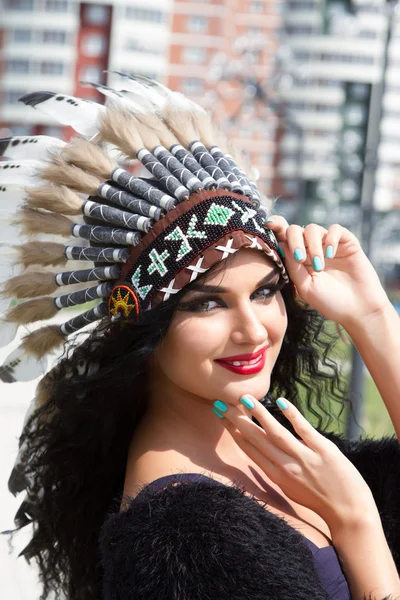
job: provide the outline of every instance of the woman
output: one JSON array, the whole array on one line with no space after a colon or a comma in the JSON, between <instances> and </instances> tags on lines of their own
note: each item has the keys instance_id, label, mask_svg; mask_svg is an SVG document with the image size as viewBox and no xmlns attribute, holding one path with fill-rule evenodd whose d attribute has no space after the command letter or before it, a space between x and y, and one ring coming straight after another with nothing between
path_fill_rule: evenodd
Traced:
<instances>
[{"instance_id":1,"label":"woman","mask_svg":"<svg viewBox=\"0 0 400 600\"><path fill-rule=\"evenodd\" d=\"M400 415L395 392L400 385L396 358L399 352L399 320L355 236L337 224L327 230L315 224L302 229L275 215L261 232L259 218L243 194L220 189L196 193L163 216L132 250L109 296L110 319L105 319L84 343L75 346L41 382L35 413L28 420L22 437L24 468L15 469L10 488L28 489L27 497L15 519L19 527L33 520L34 536L22 554L38 561L46 599L53 589L71 599L242 598L262 599L311 598L387 598L400 593L400 582L396 568L400 555L397 534L399 447L396 439L348 441L311 426L302 415L296 384L305 385L308 407L322 422L320 411L330 418L330 399L344 402L336 365L326 357L332 343L323 333L323 316L342 325L359 348L386 404L398 436ZM67 146L42 176L53 184L72 187L68 164L95 174L92 163ZM56 345L54 329L43 334L31 334L25 347L38 357ZM125 120L118 140L103 121L100 138L128 150L121 138L128 125ZM38 314L37 304L11 310L8 317L20 323L22 313ZM28 210L49 209L43 198L31 191ZM280 399L280 410L263 399L268 394L289 396L290 402ZM185 280L179 261L183 253L190 254ZM7 291L21 290L22 280L15 278ZM276 234L285 263L280 261L272 232ZM166 251L165 241L173 239L175 254ZM205 224L222 229L212 238ZM190 253L194 240L203 246ZM143 279L144 265L153 278ZM39 216L43 232L47 217ZM162 301L146 304L151 296ZM26 481L15 484L21 473Z\"/></svg>"}]
</instances>

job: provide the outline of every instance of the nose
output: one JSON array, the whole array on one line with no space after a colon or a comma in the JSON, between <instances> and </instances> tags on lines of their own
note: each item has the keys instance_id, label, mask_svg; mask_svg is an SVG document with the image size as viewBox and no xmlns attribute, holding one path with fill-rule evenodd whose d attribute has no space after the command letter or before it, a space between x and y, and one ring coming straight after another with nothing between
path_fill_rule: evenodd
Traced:
<instances>
[{"instance_id":1,"label":"nose","mask_svg":"<svg viewBox=\"0 0 400 600\"><path fill-rule=\"evenodd\" d=\"M232 341L237 344L259 345L265 342L268 337L268 332L257 311L251 303L249 303L237 310L232 328Z\"/></svg>"}]
</instances>

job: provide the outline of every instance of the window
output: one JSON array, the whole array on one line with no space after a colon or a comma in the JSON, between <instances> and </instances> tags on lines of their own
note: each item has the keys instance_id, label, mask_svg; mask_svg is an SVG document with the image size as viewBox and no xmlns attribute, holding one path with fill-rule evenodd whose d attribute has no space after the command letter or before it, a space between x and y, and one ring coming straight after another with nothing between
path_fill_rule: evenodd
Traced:
<instances>
[{"instance_id":1,"label":"window","mask_svg":"<svg viewBox=\"0 0 400 600\"><path fill-rule=\"evenodd\" d=\"M19 98L21 98L26 92L26 90L24 91L9 90L4 92L5 104L14 105L20 104L19 103ZM16 135L22 135L20 134L13 134Z\"/></svg>"},{"instance_id":2,"label":"window","mask_svg":"<svg viewBox=\"0 0 400 600\"><path fill-rule=\"evenodd\" d=\"M94 66L88 65L90 66L83 67L80 71L80 80L95 83L102 83L103 75L103 71L100 67Z\"/></svg>"},{"instance_id":3,"label":"window","mask_svg":"<svg viewBox=\"0 0 400 600\"><path fill-rule=\"evenodd\" d=\"M6 66L7 72L11 73L22 74L28 74L29 72L29 61L24 59L11 59L7 61Z\"/></svg>"},{"instance_id":4,"label":"window","mask_svg":"<svg viewBox=\"0 0 400 600\"><path fill-rule=\"evenodd\" d=\"M63 13L68 12L69 8L69 5L68 0L45 0L45 8L44 6L45 11Z\"/></svg>"},{"instance_id":5,"label":"window","mask_svg":"<svg viewBox=\"0 0 400 600\"><path fill-rule=\"evenodd\" d=\"M257 13L263 13L264 11L265 3L262 1L264 0L252 0L250 3L250 12Z\"/></svg>"},{"instance_id":6,"label":"window","mask_svg":"<svg viewBox=\"0 0 400 600\"><path fill-rule=\"evenodd\" d=\"M62 75L64 71L64 63L60 62L59 62L44 61L40 63L40 74L47 75Z\"/></svg>"},{"instance_id":7,"label":"window","mask_svg":"<svg viewBox=\"0 0 400 600\"><path fill-rule=\"evenodd\" d=\"M10 126L12 136L30 136L34 135L33 126L29 125L14 125L14 124ZM23 92L19 93L20 92L9 92L12 94L17 94L20 98L23 94ZM10 104L14 104L11 101Z\"/></svg>"},{"instance_id":8,"label":"window","mask_svg":"<svg viewBox=\"0 0 400 600\"><path fill-rule=\"evenodd\" d=\"M349 103L346 108L344 118L346 125L358 127L366 123L367 117L367 108L360 104L353 104Z\"/></svg>"},{"instance_id":9,"label":"window","mask_svg":"<svg viewBox=\"0 0 400 600\"><path fill-rule=\"evenodd\" d=\"M358 37L366 39L377 39L378 37L378 31L372 30L360 30L358 33Z\"/></svg>"},{"instance_id":10,"label":"window","mask_svg":"<svg viewBox=\"0 0 400 600\"><path fill-rule=\"evenodd\" d=\"M85 20L87 24L92 25L104 25L108 22L109 14L108 7L101 5L92 4L85 6Z\"/></svg>"},{"instance_id":11,"label":"window","mask_svg":"<svg viewBox=\"0 0 400 600\"><path fill-rule=\"evenodd\" d=\"M42 34L42 39L43 43L55 44L59 44L61 45L66 43L67 35L65 31L55 30L44 30Z\"/></svg>"},{"instance_id":12,"label":"window","mask_svg":"<svg viewBox=\"0 0 400 600\"><path fill-rule=\"evenodd\" d=\"M131 51L156 55L163 54L163 48L158 47L149 42L150 41L145 42L136 38L127 38L124 43L124 50Z\"/></svg>"},{"instance_id":13,"label":"window","mask_svg":"<svg viewBox=\"0 0 400 600\"><path fill-rule=\"evenodd\" d=\"M26 29L16 29L10 33L12 33L12 38L15 43L28 43L31 41L32 37L32 30Z\"/></svg>"},{"instance_id":14,"label":"window","mask_svg":"<svg viewBox=\"0 0 400 600\"><path fill-rule=\"evenodd\" d=\"M137 6L127 6L126 9L126 17L129 19L141 21L146 21L154 23L160 23L164 21L164 16L162 12L157 10L151 10L146 8L142 8Z\"/></svg>"},{"instance_id":15,"label":"window","mask_svg":"<svg viewBox=\"0 0 400 600\"><path fill-rule=\"evenodd\" d=\"M90 34L85 37L83 41L83 53L87 56L97 56L101 55L105 53L107 48L107 41L104 35L96 34Z\"/></svg>"},{"instance_id":16,"label":"window","mask_svg":"<svg viewBox=\"0 0 400 600\"><path fill-rule=\"evenodd\" d=\"M208 31L208 20L206 17L200 16L189 16L187 20L187 27L188 31L195 33L203 33Z\"/></svg>"},{"instance_id":17,"label":"window","mask_svg":"<svg viewBox=\"0 0 400 600\"><path fill-rule=\"evenodd\" d=\"M43 135L44 135L52 137L62 138L63 136L63 129L62 127L54 126L48 126L43 128Z\"/></svg>"},{"instance_id":18,"label":"window","mask_svg":"<svg viewBox=\"0 0 400 600\"><path fill-rule=\"evenodd\" d=\"M194 78L184 78L182 81L181 87L184 92L195 95L200 95L204 93L204 85L202 80Z\"/></svg>"},{"instance_id":19,"label":"window","mask_svg":"<svg viewBox=\"0 0 400 600\"><path fill-rule=\"evenodd\" d=\"M183 54L184 62L189 63L204 63L206 59L206 52L205 48L199 47L187 47L183 49Z\"/></svg>"},{"instance_id":20,"label":"window","mask_svg":"<svg viewBox=\"0 0 400 600\"><path fill-rule=\"evenodd\" d=\"M18 11L33 11L34 5L34 0L7 0L6 5L8 9Z\"/></svg>"}]
</instances>

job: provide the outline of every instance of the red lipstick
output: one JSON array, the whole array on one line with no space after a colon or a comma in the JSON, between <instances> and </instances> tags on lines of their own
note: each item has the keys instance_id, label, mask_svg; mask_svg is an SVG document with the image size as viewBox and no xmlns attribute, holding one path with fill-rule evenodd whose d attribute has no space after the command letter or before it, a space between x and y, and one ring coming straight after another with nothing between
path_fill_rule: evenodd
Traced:
<instances>
[{"instance_id":1,"label":"red lipstick","mask_svg":"<svg viewBox=\"0 0 400 600\"><path fill-rule=\"evenodd\" d=\"M238 355L215 360L219 365L237 374L244 375L251 375L260 372L264 368L266 357L266 351L269 346L266 346L255 353ZM241 362L243 361L252 361L251 364L245 364L237 365L231 363L235 362Z\"/></svg>"}]
</instances>

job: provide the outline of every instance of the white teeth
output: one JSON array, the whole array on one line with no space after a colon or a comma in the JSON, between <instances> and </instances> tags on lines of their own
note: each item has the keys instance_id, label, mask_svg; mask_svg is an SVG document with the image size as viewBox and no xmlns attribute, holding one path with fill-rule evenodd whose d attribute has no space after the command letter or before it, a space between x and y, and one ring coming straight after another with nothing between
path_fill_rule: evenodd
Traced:
<instances>
[{"instance_id":1,"label":"white teeth","mask_svg":"<svg viewBox=\"0 0 400 600\"><path fill-rule=\"evenodd\" d=\"M227 364L231 364L234 366L251 365L255 364L260 361L261 357L261 355L258 356L258 357L249 361L232 361L234 362L225 361L229 363Z\"/></svg>"}]
</instances>

